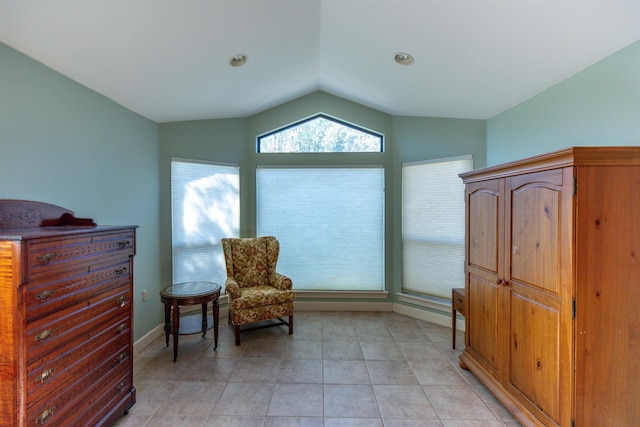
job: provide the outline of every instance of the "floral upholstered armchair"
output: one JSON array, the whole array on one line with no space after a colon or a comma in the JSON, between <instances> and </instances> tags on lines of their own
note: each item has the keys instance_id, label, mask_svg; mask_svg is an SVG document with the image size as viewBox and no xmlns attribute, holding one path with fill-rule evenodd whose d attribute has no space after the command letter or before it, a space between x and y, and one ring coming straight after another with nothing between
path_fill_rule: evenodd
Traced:
<instances>
[{"instance_id":1,"label":"floral upholstered armchair","mask_svg":"<svg viewBox=\"0 0 640 427\"><path fill-rule=\"evenodd\" d=\"M235 327L235 342L236 346L240 345L241 325L277 318L278 322L241 330L243 331L272 326L289 325L289 334L293 333L294 295L291 279L275 271L279 253L279 242L275 237L267 236L254 238L223 238L221 242L225 258L227 277L225 285L229 298L229 323ZM282 319L288 315L288 322Z\"/></svg>"}]
</instances>

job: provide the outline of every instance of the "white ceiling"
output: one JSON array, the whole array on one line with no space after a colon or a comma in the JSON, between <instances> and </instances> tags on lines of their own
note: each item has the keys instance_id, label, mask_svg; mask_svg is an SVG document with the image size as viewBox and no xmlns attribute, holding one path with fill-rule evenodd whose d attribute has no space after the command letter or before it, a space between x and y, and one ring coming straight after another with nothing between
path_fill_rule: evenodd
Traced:
<instances>
[{"instance_id":1,"label":"white ceiling","mask_svg":"<svg viewBox=\"0 0 640 427\"><path fill-rule=\"evenodd\" d=\"M411 0L101 0L26 0L0 1L0 41L155 122L247 116L314 91L321 90L396 115L486 119L520 103L640 39L640 0ZM394 52L408 52L416 58L412 66L400 66L393 61ZM237 53L248 54L248 61L243 67L231 67L228 60Z\"/></svg>"}]
</instances>

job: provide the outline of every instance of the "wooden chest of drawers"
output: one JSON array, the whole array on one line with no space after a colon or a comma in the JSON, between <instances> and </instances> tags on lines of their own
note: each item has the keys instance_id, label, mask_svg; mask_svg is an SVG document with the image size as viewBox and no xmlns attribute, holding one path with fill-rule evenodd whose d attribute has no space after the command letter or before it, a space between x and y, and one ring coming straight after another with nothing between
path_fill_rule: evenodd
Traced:
<instances>
[{"instance_id":1,"label":"wooden chest of drawers","mask_svg":"<svg viewBox=\"0 0 640 427\"><path fill-rule=\"evenodd\" d=\"M0 346L0 426L48 425L62 426L110 425L135 403L135 389L132 383L133 364L132 339L133 257L135 253L135 227L102 227L75 221L70 212L61 208L30 202L0 200ZM68 212L67 218L44 227L51 217Z\"/></svg>"}]
</instances>

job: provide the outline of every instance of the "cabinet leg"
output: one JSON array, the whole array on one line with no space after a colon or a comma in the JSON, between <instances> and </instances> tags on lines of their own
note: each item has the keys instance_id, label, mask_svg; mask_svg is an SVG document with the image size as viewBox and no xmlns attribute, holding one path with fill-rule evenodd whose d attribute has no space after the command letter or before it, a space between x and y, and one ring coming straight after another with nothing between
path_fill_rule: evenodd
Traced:
<instances>
[{"instance_id":1,"label":"cabinet leg","mask_svg":"<svg viewBox=\"0 0 640 427\"><path fill-rule=\"evenodd\" d=\"M456 347L456 311L454 308L452 311L452 348L455 349Z\"/></svg>"}]
</instances>

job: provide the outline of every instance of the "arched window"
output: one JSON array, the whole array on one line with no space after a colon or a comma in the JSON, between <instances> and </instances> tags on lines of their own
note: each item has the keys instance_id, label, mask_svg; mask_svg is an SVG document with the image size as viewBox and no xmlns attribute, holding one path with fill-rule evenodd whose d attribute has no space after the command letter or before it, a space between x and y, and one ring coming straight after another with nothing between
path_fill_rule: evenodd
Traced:
<instances>
[{"instance_id":1,"label":"arched window","mask_svg":"<svg viewBox=\"0 0 640 427\"><path fill-rule=\"evenodd\" d=\"M262 153L328 153L349 152L362 153L383 151L383 136L375 132L353 125L323 114L319 114L312 117L257 137L257 152Z\"/></svg>"}]
</instances>

